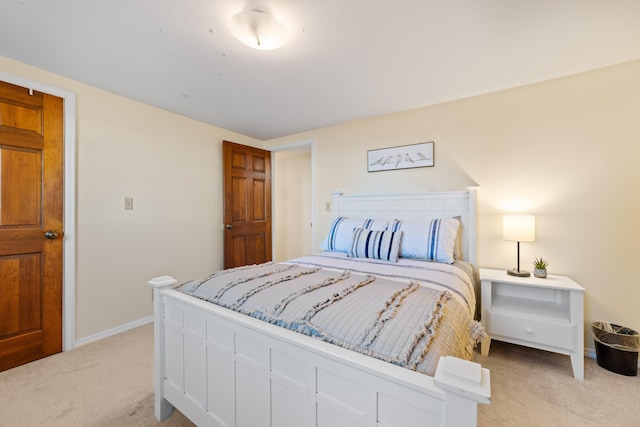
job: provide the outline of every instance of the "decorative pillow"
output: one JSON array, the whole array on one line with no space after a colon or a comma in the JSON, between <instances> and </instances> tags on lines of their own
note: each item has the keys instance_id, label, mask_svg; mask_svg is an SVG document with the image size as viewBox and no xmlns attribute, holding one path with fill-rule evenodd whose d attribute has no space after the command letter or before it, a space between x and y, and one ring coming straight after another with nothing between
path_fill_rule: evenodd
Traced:
<instances>
[{"instance_id":1,"label":"decorative pillow","mask_svg":"<svg viewBox=\"0 0 640 427\"><path fill-rule=\"evenodd\" d=\"M409 258L417 258L451 264L454 260L454 253L460 221L456 218L441 218L443 219L419 220L394 220L388 225L388 230L393 231L404 231L399 256Z\"/></svg>"},{"instance_id":2,"label":"decorative pillow","mask_svg":"<svg viewBox=\"0 0 640 427\"><path fill-rule=\"evenodd\" d=\"M331 251L348 252L352 242L353 232L354 228L362 228L374 230L385 230L388 224L388 220L381 220L357 218L351 218L339 216L333 219L327 236L320 246L324 250Z\"/></svg>"},{"instance_id":3,"label":"decorative pillow","mask_svg":"<svg viewBox=\"0 0 640 427\"><path fill-rule=\"evenodd\" d=\"M361 228L357 228L353 230L353 236L351 246L348 253L349 257L369 258L397 262L400 245L403 233L402 231L388 231L372 230Z\"/></svg>"}]
</instances>

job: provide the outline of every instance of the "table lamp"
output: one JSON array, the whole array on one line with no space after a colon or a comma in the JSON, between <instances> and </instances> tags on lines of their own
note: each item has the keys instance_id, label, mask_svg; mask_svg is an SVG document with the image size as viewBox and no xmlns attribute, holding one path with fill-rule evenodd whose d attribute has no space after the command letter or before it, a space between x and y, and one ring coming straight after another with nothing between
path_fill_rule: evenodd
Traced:
<instances>
[{"instance_id":1,"label":"table lamp","mask_svg":"<svg viewBox=\"0 0 640 427\"><path fill-rule=\"evenodd\" d=\"M535 240L535 217L532 215L509 214L503 216L503 239L509 241L513 241L517 242L517 267L509 270L507 270L507 274L520 277L526 277L531 276L529 272L520 270L520 242L531 242Z\"/></svg>"}]
</instances>

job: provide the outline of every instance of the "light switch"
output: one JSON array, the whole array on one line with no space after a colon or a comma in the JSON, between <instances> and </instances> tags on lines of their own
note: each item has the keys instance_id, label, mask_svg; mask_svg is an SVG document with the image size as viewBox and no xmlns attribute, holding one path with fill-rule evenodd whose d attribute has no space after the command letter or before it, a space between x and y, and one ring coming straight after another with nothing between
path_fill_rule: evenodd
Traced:
<instances>
[{"instance_id":1,"label":"light switch","mask_svg":"<svg viewBox=\"0 0 640 427\"><path fill-rule=\"evenodd\" d=\"M133 210L133 198L131 197L125 197L124 200L124 210Z\"/></svg>"},{"instance_id":2,"label":"light switch","mask_svg":"<svg viewBox=\"0 0 640 427\"><path fill-rule=\"evenodd\" d=\"M325 204L325 210L326 212L330 212L331 210L331 203L330 201L326 201Z\"/></svg>"}]
</instances>

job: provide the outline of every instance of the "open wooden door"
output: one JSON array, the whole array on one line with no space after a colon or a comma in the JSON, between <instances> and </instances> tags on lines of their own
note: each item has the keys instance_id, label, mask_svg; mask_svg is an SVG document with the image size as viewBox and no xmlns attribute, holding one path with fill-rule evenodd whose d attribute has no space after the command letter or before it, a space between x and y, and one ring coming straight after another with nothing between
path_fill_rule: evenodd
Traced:
<instances>
[{"instance_id":1,"label":"open wooden door","mask_svg":"<svg viewBox=\"0 0 640 427\"><path fill-rule=\"evenodd\" d=\"M0 81L0 371L5 370L62 351L62 317L63 153L63 99L6 83Z\"/></svg>"},{"instance_id":2,"label":"open wooden door","mask_svg":"<svg viewBox=\"0 0 640 427\"><path fill-rule=\"evenodd\" d=\"M271 152L223 140L224 191L224 222L225 226L224 237L224 268L229 268L266 262L272 260L271 167Z\"/></svg>"}]
</instances>

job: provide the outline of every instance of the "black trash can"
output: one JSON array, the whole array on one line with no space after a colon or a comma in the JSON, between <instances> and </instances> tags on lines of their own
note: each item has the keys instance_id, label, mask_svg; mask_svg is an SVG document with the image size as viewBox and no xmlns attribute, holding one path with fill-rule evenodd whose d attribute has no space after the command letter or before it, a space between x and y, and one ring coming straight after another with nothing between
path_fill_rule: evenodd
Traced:
<instances>
[{"instance_id":1,"label":"black trash can","mask_svg":"<svg viewBox=\"0 0 640 427\"><path fill-rule=\"evenodd\" d=\"M628 376L637 376L638 366L638 353L640 349L640 334L629 328L606 322L594 322L591 329L594 340L598 365L612 372Z\"/></svg>"}]
</instances>

